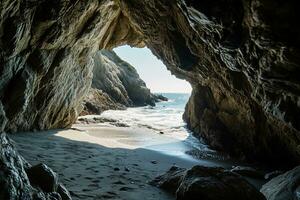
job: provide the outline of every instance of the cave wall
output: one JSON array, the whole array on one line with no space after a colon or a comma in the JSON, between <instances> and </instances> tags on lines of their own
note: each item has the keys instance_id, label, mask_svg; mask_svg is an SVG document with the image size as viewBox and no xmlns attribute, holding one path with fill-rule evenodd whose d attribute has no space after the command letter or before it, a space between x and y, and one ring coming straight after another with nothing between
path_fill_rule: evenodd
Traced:
<instances>
[{"instance_id":1,"label":"cave wall","mask_svg":"<svg viewBox=\"0 0 300 200\"><path fill-rule=\"evenodd\" d=\"M63 1L59 0L49 1L5 0L1 3L0 36L0 93L1 121L7 121L5 126L3 122L1 126L5 131L12 132L37 129L46 129L71 126L82 109L81 102L91 85L92 77L93 61L92 57L99 48L109 45L109 39L119 16L121 12L118 6L112 1L105 0L101 1L96 0L82 1Z\"/></svg>"},{"instance_id":2,"label":"cave wall","mask_svg":"<svg viewBox=\"0 0 300 200\"><path fill-rule=\"evenodd\" d=\"M299 164L299 130L300 114L299 55L300 57L299 46L300 29L296 24L300 16L296 9L296 1L277 2L266 0L237 0L197 1L190 0L184 1L132 1L120 0L120 4L124 14L136 28L140 32L144 35L146 45L167 65L168 69L178 77L188 80L193 85L193 93L186 108L184 118L195 134L202 137L213 147L219 150L226 151L235 156L249 160L266 162L271 165L289 165Z\"/></svg>"},{"instance_id":3,"label":"cave wall","mask_svg":"<svg viewBox=\"0 0 300 200\"><path fill-rule=\"evenodd\" d=\"M236 156L250 160L261 160L271 163L285 162L295 164L300 162L299 120L300 112L299 55L300 27L296 24L300 14L296 10L296 1L290 0L277 2L269 0L220 0L216 1L172 0L152 0L144 1L122 0L89 0L85 1L63 0L46 1L10 0L2 0L1 4L0 33L0 117L1 129L10 132L26 130L68 127L73 123L81 109L82 98L87 93L91 83L93 63L92 56L100 49L110 49L116 46L126 44L138 47L148 46L156 56L162 60L170 71L178 77L189 81L193 87L193 94L186 108L185 119L196 135L201 136L216 149L227 151Z\"/></svg>"}]
</instances>

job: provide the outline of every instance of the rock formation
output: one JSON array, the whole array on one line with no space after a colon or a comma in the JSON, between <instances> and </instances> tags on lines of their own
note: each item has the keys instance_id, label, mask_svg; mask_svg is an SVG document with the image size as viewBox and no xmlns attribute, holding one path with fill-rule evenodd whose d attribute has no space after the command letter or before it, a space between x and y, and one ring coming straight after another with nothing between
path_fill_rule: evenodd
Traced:
<instances>
[{"instance_id":1,"label":"rock formation","mask_svg":"<svg viewBox=\"0 0 300 200\"><path fill-rule=\"evenodd\" d=\"M22 158L15 149L10 140L6 136L5 134L0 134L0 199L7 200L13 200L17 199L24 200L38 199L53 200L70 200L72 199L68 191L64 187L63 185L59 184L57 174L50 169L50 168L43 164L38 165L33 167Z\"/></svg>"},{"instance_id":2,"label":"rock formation","mask_svg":"<svg viewBox=\"0 0 300 200\"><path fill-rule=\"evenodd\" d=\"M3 0L0 4L0 115L1 129L10 132L25 130L58 128L71 126L82 109L81 102L89 90L92 81L93 57L99 49L111 49L116 46L126 44L138 47L146 46L165 63L168 69L179 78L188 80L193 85L193 94L186 108L185 119L192 130L207 141L210 145L219 150L226 151L241 158L275 164L284 163L292 165L299 164L300 158L299 122L300 110L299 57L300 29L298 25L299 13L296 9L297 2L293 0L278 2L267 0L224 0L220 1L170 0L133 1L129 0L88 0L84 1L58 0L51 1Z\"/></svg>"},{"instance_id":3,"label":"rock formation","mask_svg":"<svg viewBox=\"0 0 300 200\"><path fill-rule=\"evenodd\" d=\"M105 110L112 109L121 109L125 107L150 105L154 106L157 98L146 86L145 82L140 78L135 68L128 63L124 61L120 58L112 51L103 50L96 53L94 57L94 65L92 85L92 89L85 100L84 106L85 108L83 112L86 112L95 114L99 114Z\"/></svg>"},{"instance_id":4,"label":"rock formation","mask_svg":"<svg viewBox=\"0 0 300 200\"><path fill-rule=\"evenodd\" d=\"M134 106L155 105L155 98L150 91L146 86L145 82L140 78L135 68L128 63L124 61L120 58L112 51L101 50L103 51L97 53L94 58L95 65L93 75L92 87L101 90L109 95L113 100L126 106Z\"/></svg>"},{"instance_id":5,"label":"rock formation","mask_svg":"<svg viewBox=\"0 0 300 200\"><path fill-rule=\"evenodd\" d=\"M296 2L292 0L277 2L265 0L249 0L245 1L233 0L215 1L195 1L191 0L181 1L142 1L136 2L123 0L119 0L122 11L136 31L143 36L143 40L153 53L163 60L170 71L180 78L184 78L190 82L193 88L193 94L187 106L184 118L192 130L207 141L210 145L219 150L226 151L238 157L253 161L259 161L274 165L285 163L282 165L292 165L299 164L300 159L299 148L299 117L300 112L299 101L300 87L298 79L299 75L299 36L300 30L298 26L293 29L300 14L295 10Z\"/></svg>"},{"instance_id":6,"label":"rock formation","mask_svg":"<svg viewBox=\"0 0 300 200\"><path fill-rule=\"evenodd\" d=\"M300 198L300 168L299 166L285 173L274 178L263 186L261 190L261 192L265 195L268 200L295 200Z\"/></svg>"},{"instance_id":7,"label":"rock formation","mask_svg":"<svg viewBox=\"0 0 300 200\"><path fill-rule=\"evenodd\" d=\"M220 0L216 1L204 0L149 0L145 1L119 0L1 0L0 6L0 132L14 132L28 130L70 127L75 121L82 109L81 103L90 88L94 63L92 58L100 49L111 49L119 45L126 44L137 47L148 46L157 57L163 61L169 70L179 78L189 81L194 89L186 109L184 118L195 134L202 137L214 148L251 161L258 161L277 166L281 164L286 166L299 164L300 158L300 122L300 66L300 28L298 24L299 14L296 0L277 1L267 0ZM24 174L21 158L11 148L8 140L1 135L0 173L15 177L6 177L7 183L1 175L1 183L12 188L15 192L27 199L30 186ZM1 191L0 196L6 195Z\"/></svg>"},{"instance_id":8,"label":"rock formation","mask_svg":"<svg viewBox=\"0 0 300 200\"><path fill-rule=\"evenodd\" d=\"M200 166L195 166L191 169L187 170L173 166L167 173L156 178L152 183L157 186L170 192L175 194L177 200L196 200L200 199L209 200L221 200L219 199L228 200L236 199L251 200L265 200L264 196L245 180L240 176L234 173L225 170L221 168L212 168Z\"/></svg>"},{"instance_id":9,"label":"rock formation","mask_svg":"<svg viewBox=\"0 0 300 200\"><path fill-rule=\"evenodd\" d=\"M116 103L114 100L113 101L109 95L101 90L93 88L91 88L86 96L83 101L83 109L80 115L98 115L102 113L103 111L108 110L120 110L125 109L127 108L123 105L119 103Z\"/></svg>"}]
</instances>

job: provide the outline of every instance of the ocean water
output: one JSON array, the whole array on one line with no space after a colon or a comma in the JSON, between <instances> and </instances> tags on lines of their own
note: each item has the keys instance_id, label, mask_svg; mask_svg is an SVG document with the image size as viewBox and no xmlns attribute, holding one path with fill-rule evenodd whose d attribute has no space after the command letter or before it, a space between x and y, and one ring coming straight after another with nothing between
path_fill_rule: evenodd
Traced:
<instances>
[{"instance_id":1,"label":"ocean water","mask_svg":"<svg viewBox=\"0 0 300 200\"><path fill-rule=\"evenodd\" d=\"M180 141L175 144L165 145L155 145L151 146L152 149L168 153L179 156L191 156L196 159L203 159L224 160L223 156L211 149L199 138L195 138L187 128L185 123L182 118L185 108L185 106L188 101L190 94L176 93L159 93L161 94L169 99L168 101L164 101L157 103L155 107L149 106L133 108L129 108L126 110L109 110L101 114L102 117L114 119L133 127L148 129L152 130L154 134L159 134Z\"/></svg>"},{"instance_id":2,"label":"ocean water","mask_svg":"<svg viewBox=\"0 0 300 200\"><path fill-rule=\"evenodd\" d=\"M164 101L157 103L155 107L150 106L133 108L129 108L126 110L118 110L114 111L112 110L104 112L101 116L116 119L122 121L122 122L134 127L143 127L151 129L155 131L162 132L165 134L170 134L174 137L183 138L187 137L188 133L185 128L185 124L182 118L185 106L189 98L189 94L164 93L163 95L169 99L168 101Z\"/></svg>"}]
</instances>

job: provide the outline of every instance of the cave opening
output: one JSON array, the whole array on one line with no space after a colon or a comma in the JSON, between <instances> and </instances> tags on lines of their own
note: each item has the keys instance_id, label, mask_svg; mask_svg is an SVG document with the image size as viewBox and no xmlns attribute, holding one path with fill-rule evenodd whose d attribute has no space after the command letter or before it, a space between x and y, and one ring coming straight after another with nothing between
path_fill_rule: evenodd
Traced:
<instances>
[{"instance_id":1,"label":"cave opening","mask_svg":"<svg viewBox=\"0 0 300 200\"><path fill-rule=\"evenodd\" d=\"M147 87L154 93L191 93L192 88L190 84L186 81L178 78L169 71L162 61L153 55L151 51L147 47L141 48L133 48L127 45L115 48L114 50L117 54L121 58L132 65L137 71L142 80L146 83Z\"/></svg>"},{"instance_id":2,"label":"cave opening","mask_svg":"<svg viewBox=\"0 0 300 200\"><path fill-rule=\"evenodd\" d=\"M79 124L85 124L86 126L98 124L123 131L122 137L134 147L139 147L163 152L169 154L189 157L191 155L186 155L186 150L191 150L193 145L198 145L199 141L192 136L183 119L183 115L192 90L190 83L176 77L167 68L162 61L157 58L147 47L139 48L131 47L126 45L117 47L112 50L100 50L94 57L94 66L91 90L84 101L84 109L78 119Z\"/></svg>"}]
</instances>

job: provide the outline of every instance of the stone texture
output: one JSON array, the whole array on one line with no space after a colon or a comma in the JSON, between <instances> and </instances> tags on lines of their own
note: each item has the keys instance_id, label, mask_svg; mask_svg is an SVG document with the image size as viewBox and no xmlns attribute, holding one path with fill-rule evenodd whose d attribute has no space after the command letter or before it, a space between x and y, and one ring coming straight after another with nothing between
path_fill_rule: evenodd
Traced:
<instances>
[{"instance_id":1,"label":"stone texture","mask_svg":"<svg viewBox=\"0 0 300 200\"><path fill-rule=\"evenodd\" d=\"M81 101L88 91L92 80L93 61L92 57L99 47L105 47L109 45L108 41L116 20L120 14L120 10L113 1L100 1L96 0L82 1L45 1L5 0L0 3L1 12L0 27L0 100L6 117L9 121L5 127L6 131L13 132L20 130L46 129L71 126L76 119L82 108Z\"/></svg>"},{"instance_id":2,"label":"stone texture","mask_svg":"<svg viewBox=\"0 0 300 200\"><path fill-rule=\"evenodd\" d=\"M227 171L221 168L214 168L199 166L195 166L189 170L185 170L181 168L173 167L165 174L156 178L152 183L175 194L177 200L218 200L222 199L227 200L237 199L250 200L263 200L266 198L244 179L238 175L229 171Z\"/></svg>"},{"instance_id":3,"label":"stone texture","mask_svg":"<svg viewBox=\"0 0 300 200\"><path fill-rule=\"evenodd\" d=\"M92 88L84 99L83 104L84 108L80 115L95 114L100 114L106 110L110 110L125 109L126 107L151 105L154 106L156 101L163 100L165 99L161 96L157 96L151 93L149 88L147 88L145 83L139 76L135 68L128 63L124 61L119 57L113 51L103 50L96 53L94 57L94 68L93 73Z\"/></svg>"},{"instance_id":4,"label":"stone texture","mask_svg":"<svg viewBox=\"0 0 300 200\"><path fill-rule=\"evenodd\" d=\"M5 199L9 200L16 199L32 199L32 188L31 186L23 165L22 159L15 150L11 142L6 136L5 134L0 134L0 189L1 187L0 194L0 199Z\"/></svg>"},{"instance_id":5,"label":"stone texture","mask_svg":"<svg viewBox=\"0 0 300 200\"><path fill-rule=\"evenodd\" d=\"M62 200L72 200L71 196L68 190L61 184L59 184L57 189L57 193L59 193L61 197Z\"/></svg>"},{"instance_id":6,"label":"stone texture","mask_svg":"<svg viewBox=\"0 0 300 200\"><path fill-rule=\"evenodd\" d=\"M265 178L265 174L264 172L254 168L246 166L235 166L237 167L233 167L230 171L238 174L242 176L248 177L250 178L263 180Z\"/></svg>"},{"instance_id":7,"label":"stone texture","mask_svg":"<svg viewBox=\"0 0 300 200\"><path fill-rule=\"evenodd\" d=\"M94 57L94 65L92 87L83 102L84 109L80 115L95 114L100 114L106 110L110 110L125 109L126 107L141 106L149 105L154 106L156 102L168 100L165 96L152 94L144 82L139 76L135 68L125 61L120 58L114 51L103 50L96 53Z\"/></svg>"},{"instance_id":8,"label":"stone texture","mask_svg":"<svg viewBox=\"0 0 300 200\"><path fill-rule=\"evenodd\" d=\"M58 185L58 177L56 173L52 171L49 167L44 164L41 163L41 164L36 165L26 170L26 172L31 184L36 186L42 189L43 191L48 192L52 192L57 191Z\"/></svg>"},{"instance_id":9,"label":"stone texture","mask_svg":"<svg viewBox=\"0 0 300 200\"><path fill-rule=\"evenodd\" d=\"M68 127L75 121L82 108L81 101L88 91L92 80L93 57L99 49L111 49L116 46L126 44L138 47L148 46L154 54L164 62L169 70L179 78L189 81L193 87L193 94L187 106L185 117L189 127L216 149L228 152L232 155L249 160L265 162L271 165L296 165L300 162L299 137L300 105L299 62L300 27L298 25L299 14L296 1L288 0L279 2L268 0L220 0L216 1L174 0L153 0L143 1L121 0L88 0L84 1L58 0L51 1L21 0L2 0L0 4L0 115L1 127L10 132L25 130Z\"/></svg>"},{"instance_id":10,"label":"stone texture","mask_svg":"<svg viewBox=\"0 0 300 200\"><path fill-rule=\"evenodd\" d=\"M296 200L300 199L300 166L297 167L287 172L272 179L268 182L261 188L261 192L266 196L267 200Z\"/></svg>"},{"instance_id":11,"label":"stone texture","mask_svg":"<svg viewBox=\"0 0 300 200\"><path fill-rule=\"evenodd\" d=\"M17 152L12 144L13 142L7 138L6 134L2 133L0 137L0 199L7 200L62 200L70 200L71 196L69 195L70 198L66 198L66 194L69 192L66 189L62 190L58 184L57 180L58 180L57 176L50 168L43 164L31 167Z\"/></svg>"},{"instance_id":12,"label":"stone texture","mask_svg":"<svg viewBox=\"0 0 300 200\"><path fill-rule=\"evenodd\" d=\"M119 103L117 103L113 100L111 98L109 95L101 90L93 88L91 88L88 93L83 102L83 111L79 114L82 115L91 115L96 114L98 115L102 113L103 111L108 110L119 110L127 108L123 105Z\"/></svg>"},{"instance_id":13,"label":"stone texture","mask_svg":"<svg viewBox=\"0 0 300 200\"><path fill-rule=\"evenodd\" d=\"M166 173L155 178L154 180L150 182L150 184L161 188L165 190L174 194L176 194L178 187L179 187L183 177L185 175L186 171L186 169L177 167L178 166L172 166Z\"/></svg>"},{"instance_id":14,"label":"stone texture","mask_svg":"<svg viewBox=\"0 0 300 200\"><path fill-rule=\"evenodd\" d=\"M192 84L193 94L187 106L184 118L187 122L189 127L198 135L204 138L210 145L216 149L228 152L232 155L249 160L264 162L274 166L284 162L283 166L299 164L300 159L299 155L299 118L300 114L299 95L300 90L298 78L299 74L299 38L300 27L291 28L297 24L296 19L300 17L296 9L296 2L292 0L277 2L266 0L246 0L200 1L186 0L186 4L182 1L133 1L119 0L123 13L145 38L145 42L155 55L162 59L170 71L179 78L184 78Z\"/></svg>"}]
</instances>

